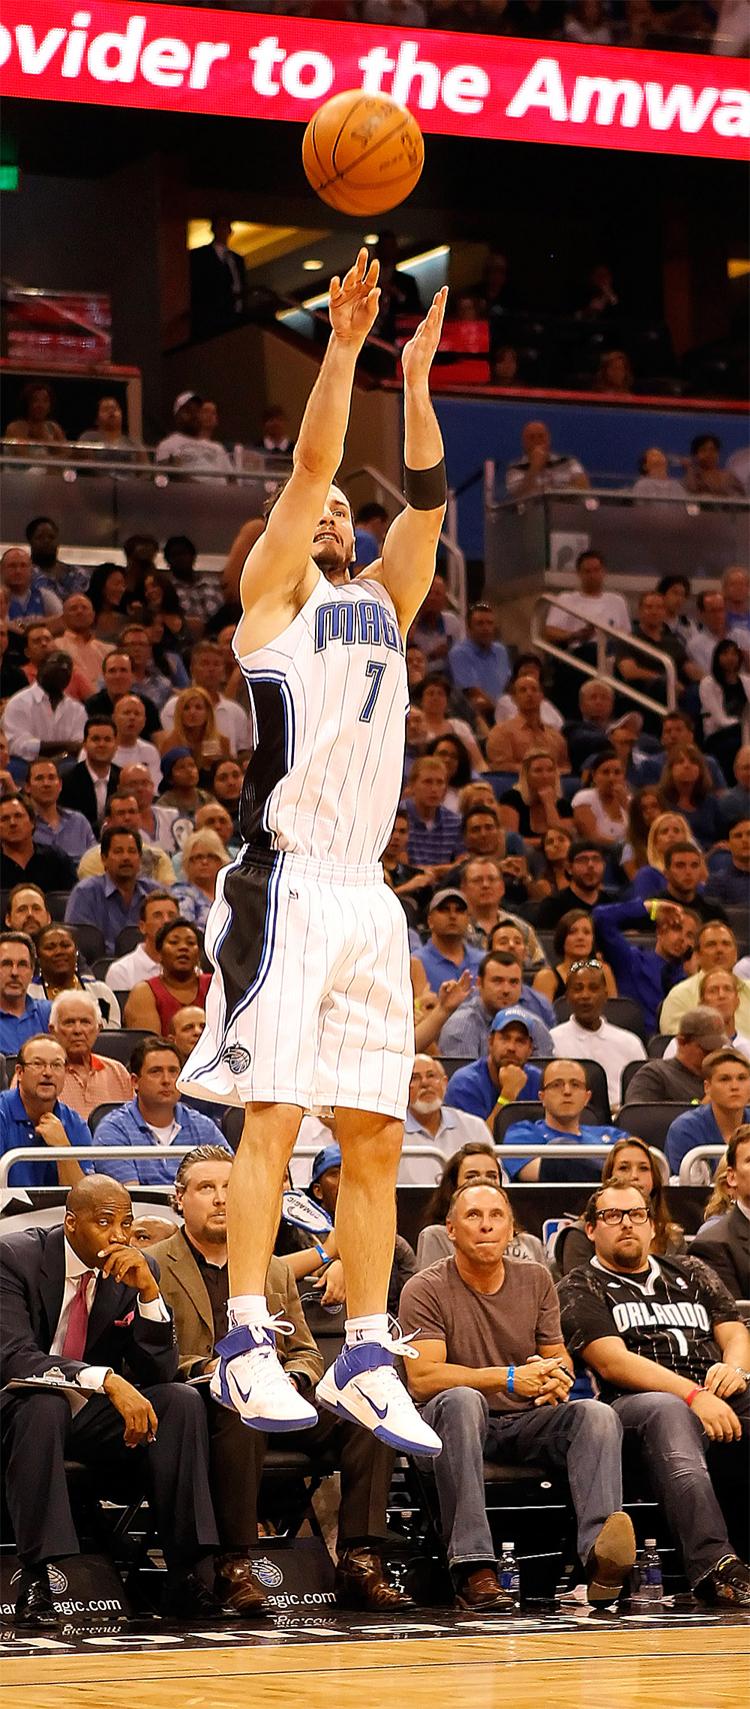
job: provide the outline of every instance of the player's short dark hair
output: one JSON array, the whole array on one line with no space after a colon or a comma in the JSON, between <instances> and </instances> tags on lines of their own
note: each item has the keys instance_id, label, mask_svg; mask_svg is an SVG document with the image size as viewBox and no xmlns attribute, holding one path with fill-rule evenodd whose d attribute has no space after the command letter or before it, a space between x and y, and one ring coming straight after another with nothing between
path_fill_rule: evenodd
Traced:
<instances>
[{"instance_id":1,"label":"player's short dark hair","mask_svg":"<svg viewBox=\"0 0 750 1709\"><path fill-rule=\"evenodd\" d=\"M88 717L85 722L83 736L85 740L91 729L104 726L111 730L113 734L117 735L116 727L112 718L106 714L95 715L95 714Z\"/></svg>"},{"instance_id":2,"label":"player's short dark hair","mask_svg":"<svg viewBox=\"0 0 750 1709\"><path fill-rule=\"evenodd\" d=\"M139 1041L132 1053L129 1065L131 1074L138 1077L142 1071L146 1058L152 1054L167 1052L174 1056L181 1066L181 1058L176 1043L165 1038L153 1035Z\"/></svg>"},{"instance_id":3,"label":"player's short dark hair","mask_svg":"<svg viewBox=\"0 0 750 1709\"><path fill-rule=\"evenodd\" d=\"M509 951L499 951L490 949L483 957L477 970L478 978L482 979L491 963L496 963L504 967L512 967L519 968L520 965Z\"/></svg>"},{"instance_id":4,"label":"player's short dark hair","mask_svg":"<svg viewBox=\"0 0 750 1709\"><path fill-rule=\"evenodd\" d=\"M102 858L106 858L110 851L112 841L115 836L131 836L135 841L139 855L142 855L143 842L140 830L114 825L105 825L101 835L100 850Z\"/></svg>"},{"instance_id":5,"label":"player's short dark hair","mask_svg":"<svg viewBox=\"0 0 750 1709\"><path fill-rule=\"evenodd\" d=\"M652 1215L651 1201L648 1194L641 1188L633 1183L617 1182L611 1180L596 1188L590 1195L583 1212L583 1219L585 1226L593 1228L596 1226L598 1205L601 1197L607 1191L622 1191L633 1190L638 1192L649 1210L649 1215Z\"/></svg>"},{"instance_id":6,"label":"player's short dark hair","mask_svg":"<svg viewBox=\"0 0 750 1709\"><path fill-rule=\"evenodd\" d=\"M668 847L664 854L664 863L665 869L669 868L673 857L677 854L683 853L700 854L701 852L695 843L687 839L681 839Z\"/></svg>"}]
</instances>

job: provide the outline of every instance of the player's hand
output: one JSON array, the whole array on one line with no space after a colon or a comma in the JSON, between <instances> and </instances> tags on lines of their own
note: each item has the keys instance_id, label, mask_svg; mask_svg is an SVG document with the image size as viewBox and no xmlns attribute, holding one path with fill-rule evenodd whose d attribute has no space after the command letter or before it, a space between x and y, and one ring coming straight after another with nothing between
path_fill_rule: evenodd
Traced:
<instances>
[{"instance_id":1,"label":"player's hand","mask_svg":"<svg viewBox=\"0 0 750 1709\"><path fill-rule=\"evenodd\" d=\"M499 1069L498 1075L500 1096L510 1101L517 1101L527 1082L527 1076L523 1068L516 1064L507 1064Z\"/></svg>"},{"instance_id":2,"label":"player's hand","mask_svg":"<svg viewBox=\"0 0 750 1709\"><path fill-rule=\"evenodd\" d=\"M357 259L342 281L337 274L330 282L329 317L336 339L340 342L361 347L373 327L379 310L380 292L377 286L379 264L378 260L369 261L368 251L364 246L359 252Z\"/></svg>"},{"instance_id":3,"label":"player's hand","mask_svg":"<svg viewBox=\"0 0 750 1709\"><path fill-rule=\"evenodd\" d=\"M405 384L411 388L426 384L434 357L439 346L448 294L448 287L444 286L436 294L427 315L420 323L412 337L403 348L401 359Z\"/></svg>"},{"instance_id":4,"label":"player's hand","mask_svg":"<svg viewBox=\"0 0 750 1709\"><path fill-rule=\"evenodd\" d=\"M713 1441L729 1442L741 1439L741 1423L733 1409L717 1395L706 1390L697 1395L692 1403L691 1409L698 1417L708 1438Z\"/></svg>"},{"instance_id":5,"label":"player's hand","mask_svg":"<svg viewBox=\"0 0 750 1709\"><path fill-rule=\"evenodd\" d=\"M135 1288L144 1303L158 1298L159 1290L152 1272L141 1249L128 1246L118 1246L111 1248L108 1252L97 1254L103 1261L101 1267L101 1275L110 1277L118 1283Z\"/></svg>"},{"instance_id":6,"label":"player's hand","mask_svg":"<svg viewBox=\"0 0 750 1709\"><path fill-rule=\"evenodd\" d=\"M439 988L438 997L438 1002L440 1006L447 1015L452 1015L468 997L472 989L473 979L471 972L467 969L461 974L460 978L443 982Z\"/></svg>"},{"instance_id":7,"label":"player's hand","mask_svg":"<svg viewBox=\"0 0 750 1709\"><path fill-rule=\"evenodd\" d=\"M744 1392L747 1386L747 1382L741 1371L723 1362L717 1362L710 1367L704 1380L704 1386L710 1392L724 1399L728 1398L732 1394Z\"/></svg>"},{"instance_id":8,"label":"player's hand","mask_svg":"<svg viewBox=\"0 0 750 1709\"><path fill-rule=\"evenodd\" d=\"M150 1402L131 1384L110 1370L104 1380L104 1391L125 1422L124 1439L126 1447L134 1448L154 1441L158 1430L158 1418Z\"/></svg>"}]
</instances>

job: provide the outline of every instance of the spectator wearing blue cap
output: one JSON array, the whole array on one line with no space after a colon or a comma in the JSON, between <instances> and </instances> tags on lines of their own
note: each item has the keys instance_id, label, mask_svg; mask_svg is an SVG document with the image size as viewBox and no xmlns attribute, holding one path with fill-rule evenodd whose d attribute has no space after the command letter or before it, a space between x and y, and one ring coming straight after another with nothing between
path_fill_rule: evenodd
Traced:
<instances>
[{"instance_id":1,"label":"spectator wearing blue cap","mask_svg":"<svg viewBox=\"0 0 750 1709\"><path fill-rule=\"evenodd\" d=\"M503 1138L503 1145L531 1144L549 1146L554 1153L555 1144L609 1144L628 1136L611 1123L604 1127L582 1122L581 1118L591 1099L584 1066L579 1061L560 1059L544 1065L538 1096L544 1111L543 1119L518 1121L509 1126ZM511 1180L526 1182L600 1181L602 1157L560 1158L551 1154L549 1158L533 1158L503 1157L503 1166Z\"/></svg>"},{"instance_id":2,"label":"spectator wearing blue cap","mask_svg":"<svg viewBox=\"0 0 750 1709\"><path fill-rule=\"evenodd\" d=\"M445 980L456 980L464 971L477 972L483 959L481 950L466 943L470 920L467 900L457 888L442 888L435 893L429 905L427 917L430 936L428 942L416 953L416 959L422 962L431 990L437 994Z\"/></svg>"},{"instance_id":3,"label":"spectator wearing blue cap","mask_svg":"<svg viewBox=\"0 0 750 1709\"><path fill-rule=\"evenodd\" d=\"M521 966L515 956L508 951L491 950L481 960L478 971L476 989L446 1021L439 1035L439 1048L441 1055L478 1059L487 1053L492 1021L499 1010L510 1007L519 1008L533 1017L535 1024L535 1052L541 1056L554 1055L554 1045L545 1019L553 1011L546 999L523 983Z\"/></svg>"},{"instance_id":4,"label":"spectator wearing blue cap","mask_svg":"<svg viewBox=\"0 0 750 1709\"><path fill-rule=\"evenodd\" d=\"M333 1223L335 1219L341 1172L341 1150L336 1142L323 1148L313 1160L308 1195L323 1208ZM396 1317L401 1291L407 1280L417 1272L416 1256L411 1246L403 1237L396 1235L393 1262L388 1287L387 1311ZM337 1255L320 1278L321 1303L330 1304L345 1300L343 1265ZM318 1269L323 1256L322 1247L315 1241L310 1270ZM334 1235L326 1241L325 1255L326 1262L331 1251L337 1251Z\"/></svg>"},{"instance_id":5,"label":"spectator wearing blue cap","mask_svg":"<svg viewBox=\"0 0 750 1709\"><path fill-rule=\"evenodd\" d=\"M484 1119L492 1135L495 1117L499 1109L512 1102L537 1099L542 1076L537 1068L527 1065L532 1054L544 1054L539 1042L538 1032L539 1022L518 1006L499 1010L491 1024L487 1056L456 1071L449 1081L445 1103Z\"/></svg>"}]
</instances>

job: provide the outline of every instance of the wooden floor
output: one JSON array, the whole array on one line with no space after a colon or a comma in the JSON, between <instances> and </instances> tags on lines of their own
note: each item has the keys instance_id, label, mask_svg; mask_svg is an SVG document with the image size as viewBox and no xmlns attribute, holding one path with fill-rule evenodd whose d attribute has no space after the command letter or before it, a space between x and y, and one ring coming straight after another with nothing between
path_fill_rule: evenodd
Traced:
<instances>
[{"instance_id":1,"label":"wooden floor","mask_svg":"<svg viewBox=\"0 0 750 1709\"><path fill-rule=\"evenodd\" d=\"M0 1668L0 1709L229 1709L272 1709L295 1705L300 1709L426 1709L455 1709L459 1703L478 1709L642 1709L742 1709L750 1700L750 1626L735 1626L613 1631L589 1626L570 1633L376 1641L183 1650L24 1659L4 1656Z\"/></svg>"}]
</instances>

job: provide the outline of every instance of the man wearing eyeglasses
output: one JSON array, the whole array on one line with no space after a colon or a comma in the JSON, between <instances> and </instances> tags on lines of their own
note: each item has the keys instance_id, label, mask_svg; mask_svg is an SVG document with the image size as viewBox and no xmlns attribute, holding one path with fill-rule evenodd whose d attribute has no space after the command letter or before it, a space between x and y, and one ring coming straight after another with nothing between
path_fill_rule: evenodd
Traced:
<instances>
[{"instance_id":1,"label":"man wearing eyeglasses","mask_svg":"<svg viewBox=\"0 0 750 1709\"><path fill-rule=\"evenodd\" d=\"M600 1178L602 1160L600 1156L586 1158L586 1145L605 1143L612 1144L628 1135L613 1124L603 1127L581 1120L591 1098L583 1065L578 1061L561 1059L547 1063L542 1072L542 1081L538 1096L543 1108L543 1119L518 1121L506 1128L503 1143L509 1145L532 1144L550 1146L549 1155L526 1160L517 1157L501 1159L510 1179L524 1182L591 1182ZM562 1158L554 1154L556 1145L581 1144L581 1158Z\"/></svg>"},{"instance_id":2,"label":"man wearing eyeglasses","mask_svg":"<svg viewBox=\"0 0 750 1709\"><path fill-rule=\"evenodd\" d=\"M706 1442L721 1444L744 1464L735 1469L747 1476L747 1451L750 1428L750 1334L738 1317L736 1303L709 1267L693 1257L673 1259L651 1255L654 1232L650 1209L639 1188L611 1184L592 1193L584 1214L585 1230L594 1248L590 1263L570 1272L559 1285L563 1332L568 1348L597 1374L600 1398L611 1403L625 1429L637 1437L653 1488L681 1550L695 1598L707 1604L750 1607L750 1570L734 1553L706 1462Z\"/></svg>"}]
</instances>

